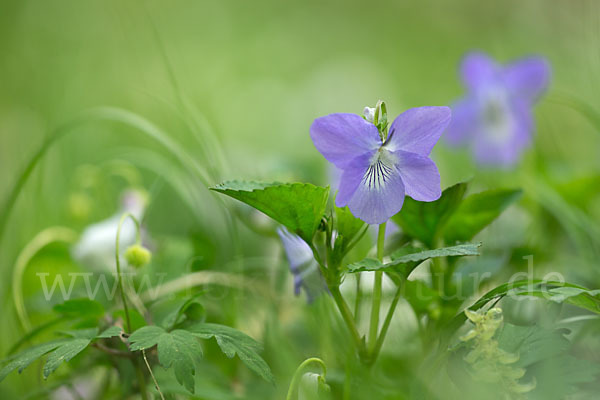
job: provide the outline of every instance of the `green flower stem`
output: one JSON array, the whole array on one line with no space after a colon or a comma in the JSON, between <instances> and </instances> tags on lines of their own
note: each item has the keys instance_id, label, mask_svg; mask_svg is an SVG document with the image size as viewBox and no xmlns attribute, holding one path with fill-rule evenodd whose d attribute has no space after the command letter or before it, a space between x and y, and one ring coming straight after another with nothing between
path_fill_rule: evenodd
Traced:
<instances>
[{"instance_id":1,"label":"green flower stem","mask_svg":"<svg viewBox=\"0 0 600 400\"><path fill-rule=\"evenodd\" d=\"M141 244L140 226L139 221L130 213L124 213L120 220L117 231L116 238L115 252L117 275L118 284L125 315L127 328L126 333L132 333L132 328L131 321L127 304L122 277L119 257L120 253L120 236L123 224L127 218L131 218L135 224L136 228L136 243ZM146 391L146 384L144 374L138 358L132 360L137 375L140 393L143 400L148 400L148 395Z\"/></svg>"},{"instance_id":2,"label":"green flower stem","mask_svg":"<svg viewBox=\"0 0 600 400\"><path fill-rule=\"evenodd\" d=\"M321 359L317 358L309 358L300 364L300 365L296 370L293 376L287 393L286 400L292 400L297 397L298 387L301 381L303 375L310 364L317 364L321 367L322 371L322 376L324 380L326 377L326 372L327 372L325 363Z\"/></svg>"},{"instance_id":3,"label":"green flower stem","mask_svg":"<svg viewBox=\"0 0 600 400\"><path fill-rule=\"evenodd\" d=\"M359 354L365 354L364 350L363 342L356 326L354 318L350 309L343 297L339 289L339 283L332 283L330 279L328 279L330 272L323 263L321 258L317 250L311 242L309 245L324 277L326 277L327 285L347 327L352 337Z\"/></svg>"},{"instance_id":4,"label":"green flower stem","mask_svg":"<svg viewBox=\"0 0 600 400\"><path fill-rule=\"evenodd\" d=\"M127 331L126 333L131 333L132 330L130 317L125 294L121 271L119 254L120 256L120 236L123 224L127 218L131 218L134 222L136 226L136 241L138 244L141 242L140 233L140 226L138 220L130 213L125 213L121 218L117 229L115 250L116 262L117 276L119 288L120 293L124 309L125 317L126 317Z\"/></svg>"},{"instance_id":5,"label":"green flower stem","mask_svg":"<svg viewBox=\"0 0 600 400\"><path fill-rule=\"evenodd\" d=\"M341 314L343 319L347 326L352 336L358 351L359 351L359 355L363 353L363 342L360 336L350 309L348 305L341 294L338 286L334 286L329 288L333 298Z\"/></svg>"},{"instance_id":6,"label":"green flower stem","mask_svg":"<svg viewBox=\"0 0 600 400\"><path fill-rule=\"evenodd\" d=\"M375 348L377 340L377 336L379 325L379 315L382 293L382 285L383 271L376 271L373 290L373 295L368 342L368 348L370 352L373 352ZM386 223L382 223L379 227L377 243L377 259L381 262L383 262L383 258L384 246Z\"/></svg>"},{"instance_id":7,"label":"green flower stem","mask_svg":"<svg viewBox=\"0 0 600 400\"><path fill-rule=\"evenodd\" d=\"M378 356L388 331L393 315L398 303L401 296L401 286L398 286L395 294L387 314L379 336L370 358L374 363Z\"/></svg>"}]
</instances>

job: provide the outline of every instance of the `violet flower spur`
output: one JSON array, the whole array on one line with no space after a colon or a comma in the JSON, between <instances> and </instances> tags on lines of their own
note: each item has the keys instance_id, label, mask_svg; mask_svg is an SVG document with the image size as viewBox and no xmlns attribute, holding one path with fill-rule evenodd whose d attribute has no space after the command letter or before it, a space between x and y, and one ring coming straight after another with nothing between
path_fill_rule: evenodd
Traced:
<instances>
[{"instance_id":1,"label":"violet flower spur","mask_svg":"<svg viewBox=\"0 0 600 400\"><path fill-rule=\"evenodd\" d=\"M342 171L339 188L335 202L338 207L348 206L354 216L370 224L382 224L401 210L405 194L419 201L434 201L441 196L440 177L436 164L429 158L430 152L450 122L451 112L448 107L421 107L407 110L396 118L389 128L389 134L386 138L385 126L377 123L377 113L370 108L365 109L365 118L355 114L339 113L317 118L310 127L310 134L315 146L324 157ZM387 120L384 113L382 120Z\"/></svg>"},{"instance_id":2,"label":"violet flower spur","mask_svg":"<svg viewBox=\"0 0 600 400\"><path fill-rule=\"evenodd\" d=\"M325 282L320 272L318 264L314 258L312 251L306 242L298 236L291 233L284 227L278 227L277 232L282 242L291 271L294 278L294 291L296 296L298 296L302 287L306 293L308 302L310 303L323 292L327 291Z\"/></svg>"},{"instance_id":3,"label":"violet flower spur","mask_svg":"<svg viewBox=\"0 0 600 400\"><path fill-rule=\"evenodd\" d=\"M521 59L505 65L500 65L483 53L471 53L464 58L461 67L462 80L468 91L467 95L453 106L453 119L444 138L451 145L469 144L472 148L476 162L481 165L492 165L508 167L516 163L524 149L530 144L534 125L532 110L534 104L547 87L550 77L550 68L547 61L540 57L530 57Z\"/></svg>"}]
</instances>

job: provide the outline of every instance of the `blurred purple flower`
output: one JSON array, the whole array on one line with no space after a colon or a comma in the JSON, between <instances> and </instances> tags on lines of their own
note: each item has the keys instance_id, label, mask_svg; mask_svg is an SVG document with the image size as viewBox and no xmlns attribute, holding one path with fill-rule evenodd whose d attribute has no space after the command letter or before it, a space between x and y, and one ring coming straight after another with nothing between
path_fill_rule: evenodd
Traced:
<instances>
[{"instance_id":1,"label":"blurred purple flower","mask_svg":"<svg viewBox=\"0 0 600 400\"><path fill-rule=\"evenodd\" d=\"M306 293L308 302L311 302L322 293L326 291L326 285L319 269L318 264L314 258L312 251L306 242L298 236L291 233L284 227L278 227L277 232L282 242L294 280L294 289L295 295L299 295L302 287Z\"/></svg>"},{"instance_id":2,"label":"blurred purple flower","mask_svg":"<svg viewBox=\"0 0 600 400\"><path fill-rule=\"evenodd\" d=\"M522 152L530 143L534 125L532 113L532 106L547 87L550 77L550 68L547 61L540 57L530 57L521 59L506 65L500 65L483 53L470 53L463 59L461 67L461 77L468 92L466 96L452 107L453 119L445 136L449 145L471 144L477 163L484 165L510 166L517 162Z\"/></svg>"},{"instance_id":3,"label":"blurred purple flower","mask_svg":"<svg viewBox=\"0 0 600 400\"><path fill-rule=\"evenodd\" d=\"M324 157L342 171L336 202L337 207L348 206L353 215L370 224L382 224L401 210L405 194L419 201L434 201L441 196L440 177L436 165L428 156L450 121L451 113L449 107L421 107L407 110L396 118L390 127L389 137L383 143L376 126L371 122L355 114L338 113L315 119L310 129L310 134L315 146Z\"/></svg>"}]
</instances>

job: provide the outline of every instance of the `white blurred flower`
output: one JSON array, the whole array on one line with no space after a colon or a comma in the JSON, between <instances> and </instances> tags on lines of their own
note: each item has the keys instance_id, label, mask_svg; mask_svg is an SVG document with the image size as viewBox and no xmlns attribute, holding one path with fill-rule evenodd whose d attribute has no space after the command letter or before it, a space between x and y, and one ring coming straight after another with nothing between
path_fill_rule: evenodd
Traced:
<instances>
[{"instance_id":1,"label":"white blurred flower","mask_svg":"<svg viewBox=\"0 0 600 400\"><path fill-rule=\"evenodd\" d=\"M123 214L129 212L139 221L143 218L147 203L147 197L146 193L138 190L128 190L124 192L121 201L121 206L118 212L109 218L89 226L84 231L79 240L72 248L72 256L75 260L88 267L95 270L116 270L115 257L115 252L116 236L119 222ZM136 235L135 223L130 219L126 219L121 229L120 242L120 247L123 251L129 246L135 243Z\"/></svg>"}]
</instances>

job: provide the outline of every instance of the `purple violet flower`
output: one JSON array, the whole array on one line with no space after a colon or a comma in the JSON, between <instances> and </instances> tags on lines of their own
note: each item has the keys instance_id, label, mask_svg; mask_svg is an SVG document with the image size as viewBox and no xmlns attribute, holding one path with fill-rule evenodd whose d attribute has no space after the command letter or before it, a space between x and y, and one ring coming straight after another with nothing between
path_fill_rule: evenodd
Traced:
<instances>
[{"instance_id":1,"label":"purple violet flower","mask_svg":"<svg viewBox=\"0 0 600 400\"><path fill-rule=\"evenodd\" d=\"M306 242L298 236L291 233L284 227L278 227L277 232L282 242L291 271L294 278L294 292L297 297L300 293L302 287L307 295L307 299L310 304L319 295L327 290L326 285L319 269L318 264L314 258L312 251Z\"/></svg>"},{"instance_id":2,"label":"purple violet flower","mask_svg":"<svg viewBox=\"0 0 600 400\"><path fill-rule=\"evenodd\" d=\"M530 143L534 126L532 107L548 85L550 77L550 68L547 61L540 57L530 57L521 59L505 65L500 65L483 53L470 53L463 59L461 67L461 77L468 92L466 96L452 107L453 119L444 138L451 145L470 144L478 164L483 165L511 166L517 162L522 152Z\"/></svg>"},{"instance_id":3,"label":"purple violet flower","mask_svg":"<svg viewBox=\"0 0 600 400\"><path fill-rule=\"evenodd\" d=\"M396 118L390 127L388 137L383 142L378 128L373 124L373 109L365 109L365 119L355 114L338 113L318 118L314 121L310 129L310 134L315 146L324 157L342 171L339 188L335 201L338 207L348 206L353 215L369 224L382 224L401 210L405 194L419 201L434 201L441 196L440 177L436 164L429 158L430 152L450 122L451 114L449 107L421 107L407 110Z\"/></svg>"}]
</instances>

